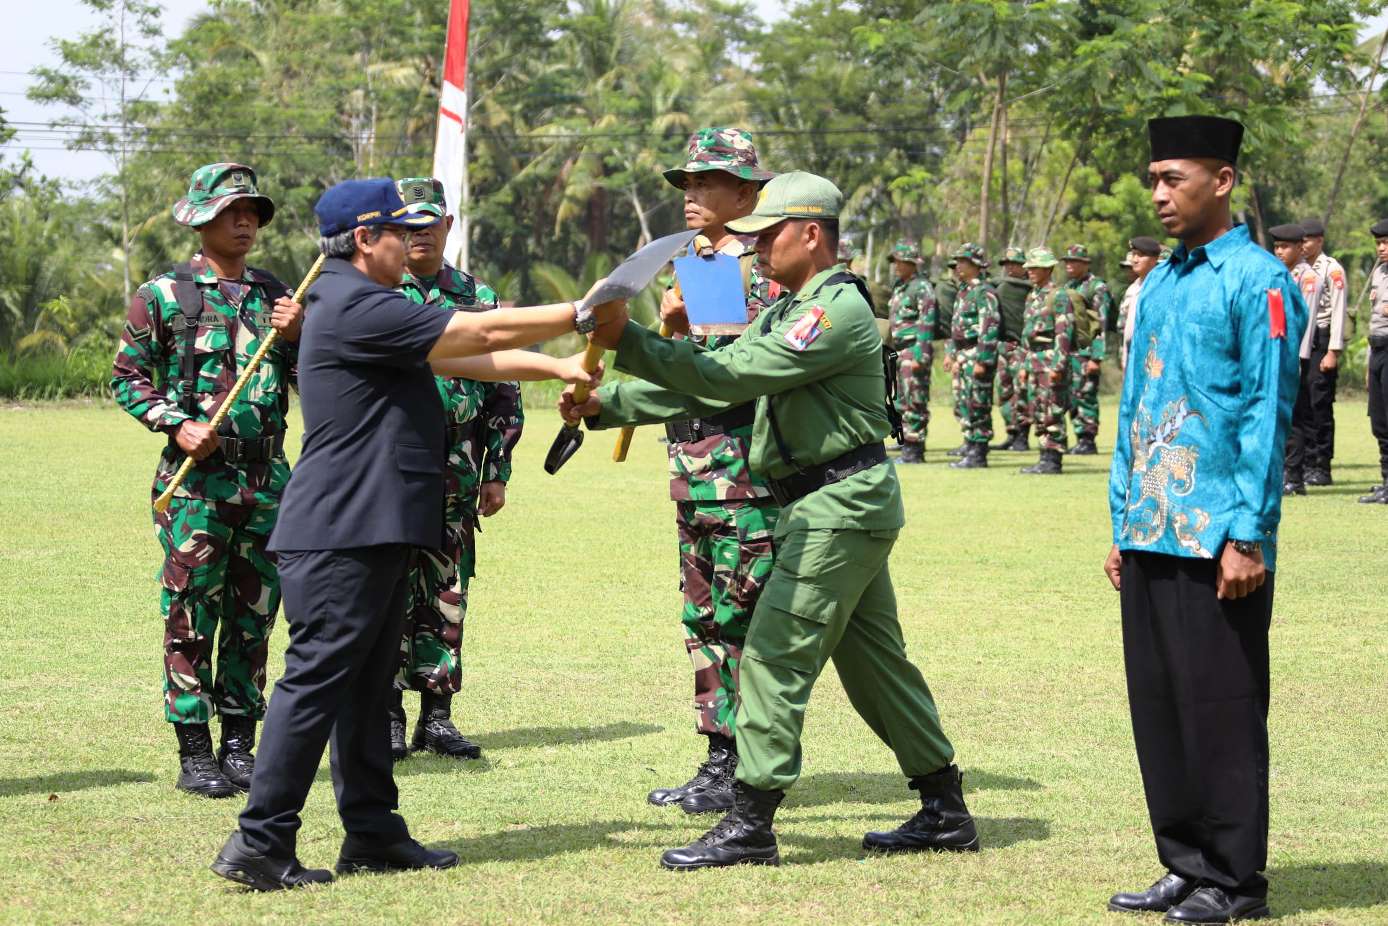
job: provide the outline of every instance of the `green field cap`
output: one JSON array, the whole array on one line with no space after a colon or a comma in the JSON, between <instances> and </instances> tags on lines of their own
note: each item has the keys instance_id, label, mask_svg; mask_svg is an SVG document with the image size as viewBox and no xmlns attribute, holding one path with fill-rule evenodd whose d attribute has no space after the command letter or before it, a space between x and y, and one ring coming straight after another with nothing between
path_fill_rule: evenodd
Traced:
<instances>
[{"instance_id":1,"label":"green field cap","mask_svg":"<svg viewBox=\"0 0 1388 926\"><path fill-rule=\"evenodd\" d=\"M1090 254L1086 246L1077 243L1069 246L1066 250L1063 258L1068 261L1072 260L1090 262L1091 258Z\"/></svg>"},{"instance_id":2,"label":"green field cap","mask_svg":"<svg viewBox=\"0 0 1388 926\"><path fill-rule=\"evenodd\" d=\"M397 189L410 214L415 215L423 214L436 216L442 219L446 214L446 201L442 181L428 177L402 178L396 182Z\"/></svg>"},{"instance_id":3,"label":"green field cap","mask_svg":"<svg viewBox=\"0 0 1388 926\"><path fill-rule=\"evenodd\" d=\"M922 260L918 243L911 239L900 239L893 246L888 255L888 260L902 262L919 264Z\"/></svg>"},{"instance_id":4,"label":"green field cap","mask_svg":"<svg viewBox=\"0 0 1388 926\"><path fill-rule=\"evenodd\" d=\"M1028 252L1026 261L1024 265L1027 269L1036 268L1054 268L1057 264L1057 260L1053 253L1047 248L1038 247L1032 249Z\"/></svg>"},{"instance_id":5,"label":"green field cap","mask_svg":"<svg viewBox=\"0 0 1388 926\"><path fill-rule=\"evenodd\" d=\"M829 219L838 217L843 203L842 193L833 183L825 178L803 171L793 171L775 177L763 187L755 210L751 215L728 223L726 227L737 234L755 234L789 219Z\"/></svg>"},{"instance_id":6,"label":"green field cap","mask_svg":"<svg viewBox=\"0 0 1388 926\"><path fill-rule=\"evenodd\" d=\"M984 248L979 244L972 242L965 242L950 256L956 261L963 259L971 262L981 269L986 269L989 265Z\"/></svg>"},{"instance_id":7,"label":"green field cap","mask_svg":"<svg viewBox=\"0 0 1388 926\"><path fill-rule=\"evenodd\" d=\"M206 224L230 204L240 199L252 199L257 206L260 226L268 225L276 211L271 199L258 192L255 172L247 165L224 162L199 167L192 175L187 195L175 204L172 211L175 221L182 225L196 227Z\"/></svg>"},{"instance_id":8,"label":"green field cap","mask_svg":"<svg viewBox=\"0 0 1388 926\"><path fill-rule=\"evenodd\" d=\"M1002 257L999 263L1011 263L1024 264L1026 259L1025 252L1020 248L1013 246L1006 248Z\"/></svg>"}]
</instances>

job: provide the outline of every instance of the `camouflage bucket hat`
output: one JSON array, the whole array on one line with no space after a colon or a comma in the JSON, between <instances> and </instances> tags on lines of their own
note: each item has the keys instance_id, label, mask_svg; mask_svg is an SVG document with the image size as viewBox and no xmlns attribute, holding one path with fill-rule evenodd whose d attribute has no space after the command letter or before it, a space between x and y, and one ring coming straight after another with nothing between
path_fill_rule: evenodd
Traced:
<instances>
[{"instance_id":1,"label":"camouflage bucket hat","mask_svg":"<svg viewBox=\"0 0 1388 926\"><path fill-rule=\"evenodd\" d=\"M890 261L908 262L918 264L922 259L918 243L910 239L900 239L893 246L886 258Z\"/></svg>"},{"instance_id":2,"label":"camouflage bucket hat","mask_svg":"<svg viewBox=\"0 0 1388 926\"><path fill-rule=\"evenodd\" d=\"M412 215L432 215L443 219L447 213L447 206L442 182L431 177L402 178L396 182L398 193Z\"/></svg>"},{"instance_id":3,"label":"camouflage bucket hat","mask_svg":"<svg viewBox=\"0 0 1388 926\"><path fill-rule=\"evenodd\" d=\"M1091 259L1088 248L1081 244L1072 244L1066 249L1063 260L1069 260L1090 261Z\"/></svg>"},{"instance_id":4,"label":"camouflage bucket hat","mask_svg":"<svg viewBox=\"0 0 1388 926\"><path fill-rule=\"evenodd\" d=\"M273 201L259 192L256 186L256 174L250 167L235 163L217 163L201 167L193 173L187 195L175 204L172 211L175 221L182 225L196 228L211 221L227 206L240 199L253 199L258 209L260 226L268 225L274 216L275 208Z\"/></svg>"},{"instance_id":5,"label":"camouflage bucket hat","mask_svg":"<svg viewBox=\"0 0 1388 926\"><path fill-rule=\"evenodd\" d=\"M1029 269L1036 268L1046 269L1055 267L1058 262L1055 256L1049 249L1039 247L1029 250L1024 266Z\"/></svg>"},{"instance_id":6,"label":"camouflage bucket hat","mask_svg":"<svg viewBox=\"0 0 1388 926\"><path fill-rule=\"evenodd\" d=\"M1023 249L1014 246L1006 248L1002 257L1000 263L1009 263L1024 264L1026 260L1026 255Z\"/></svg>"},{"instance_id":7,"label":"camouflage bucket hat","mask_svg":"<svg viewBox=\"0 0 1388 926\"><path fill-rule=\"evenodd\" d=\"M956 261L962 259L969 261L981 269L989 267L984 248L979 244L971 242L965 242L951 256Z\"/></svg>"},{"instance_id":8,"label":"camouflage bucket hat","mask_svg":"<svg viewBox=\"0 0 1388 926\"><path fill-rule=\"evenodd\" d=\"M743 180L764 183L775 175L760 168L756 150L749 132L730 127L700 129L690 136L685 166L664 171L663 175L668 182L680 189L684 189L688 174L714 170L723 171Z\"/></svg>"},{"instance_id":9,"label":"camouflage bucket hat","mask_svg":"<svg viewBox=\"0 0 1388 926\"><path fill-rule=\"evenodd\" d=\"M856 250L851 237L844 235L840 237L837 250L837 259L841 262L848 262L853 260L856 256Z\"/></svg>"}]
</instances>

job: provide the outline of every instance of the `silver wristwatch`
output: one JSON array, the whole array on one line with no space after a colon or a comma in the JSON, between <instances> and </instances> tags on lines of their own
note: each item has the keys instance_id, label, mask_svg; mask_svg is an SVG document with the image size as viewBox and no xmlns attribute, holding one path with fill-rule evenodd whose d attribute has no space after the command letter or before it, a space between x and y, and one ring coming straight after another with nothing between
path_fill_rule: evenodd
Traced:
<instances>
[{"instance_id":1,"label":"silver wristwatch","mask_svg":"<svg viewBox=\"0 0 1388 926\"><path fill-rule=\"evenodd\" d=\"M1253 556L1261 551L1261 544L1257 541L1231 540L1230 542L1236 551L1245 556Z\"/></svg>"},{"instance_id":2,"label":"silver wristwatch","mask_svg":"<svg viewBox=\"0 0 1388 926\"><path fill-rule=\"evenodd\" d=\"M581 334L588 334L596 329L596 317L593 309L580 300L573 303L574 307L574 325L575 331Z\"/></svg>"}]
</instances>

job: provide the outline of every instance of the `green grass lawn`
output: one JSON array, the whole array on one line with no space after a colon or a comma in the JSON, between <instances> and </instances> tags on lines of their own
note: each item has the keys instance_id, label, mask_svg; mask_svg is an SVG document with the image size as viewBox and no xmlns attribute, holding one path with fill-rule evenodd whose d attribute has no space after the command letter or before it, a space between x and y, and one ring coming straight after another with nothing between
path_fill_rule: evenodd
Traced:
<instances>
[{"instance_id":1,"label":"green grass lawn","mask_svg":"<svg viewBox=\"0 0 1388 926\"><path fill-rule=\"evenodd\" d=\"M1126 707L1116 597L1100 572L1109 544L1105 456L1067 460L1063 479L1016 476L1035 455L994 454L989 471L951 472L941 452L959 439L941 406L925 464L902 472L909 520L892 562L908 646L934 688L985 846L978 856L865 857L858 844L865 829L895 826L915 806L890 753L854 715L832 671L822 681L806 720L804 776L777 817L784 866L673 874L656 867L660 850L689 841L714 821L646 805L646 791L687 778L703 741L693 736L690 671L679 633L675 548L661 446L650 428L639 433L628 464L610 464L611 435L596 435L557 478L539 466L558 421L547 409L535 412L519 450L508 508L485 526L468 625L458 725L487 750L479 764L413 757L397 766L402 810L420 840L460 852L462 866L443 873L357 877L311 893L248 895L206 870L233 825L240 801L206 801L175 792L175 737L162 718L156 565L147 490L160 441L108 404L0 408L0 919L11 923L486 922L994 923L1129 922L1102 910L1110 891L1144 886L1159 873L1145 816ZM1388 922L1388 508L1354 503L1378 473L1362 400L1341 401L1336 485L1286 503L1273 635L1271 906L1294 923ZM307 865L330 866L342 836L325 767L306 810L298 852ZM283 625L272 640L271 680L280 675ZM1112 407L1108 405L1102 450L1112 446Z\"/></svg>"}]
</instances>

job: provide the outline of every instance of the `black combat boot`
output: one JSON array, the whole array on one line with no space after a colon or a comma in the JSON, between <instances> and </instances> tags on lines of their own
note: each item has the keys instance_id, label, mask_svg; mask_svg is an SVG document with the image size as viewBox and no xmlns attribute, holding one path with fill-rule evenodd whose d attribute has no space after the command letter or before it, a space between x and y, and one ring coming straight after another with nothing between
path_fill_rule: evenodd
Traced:
<instances>
[{"instance_id":1,"label":"black combat boot","mask_svg":"<svg viewBox=\"0 0 1388 926\"><path fill-rule=\"evenodd\" d=\"M1009 430L1003 440L996 444L991 446L991 450L1002 452L1010 451L1017 438L1017 432Z\"/></svg>"},{"instance_id":2,"label":"black combat boot","mask_svg":"<svg viewBox=\"0 0 1388 926\"><path fill-rule=\"evenodd\" d=\"M924 445L919 442L908 441L903 443L901 447L901 452L897 462L900 464L918 464L923 462Z\"/></svg>"},{"instance_id":3,"label":"black combat boot","mask_svg":"<svg viewBox=\"0 0 1388 926\"><path fill-rule=\"evenodd\" d=\"M1057 450L1041 449L1039 462L1030 467L1021 468L1020 472L1024 474L1049 475L1062 474L1062 461L1061 452Z\"/></svg>"},{"instance_id":4,"label":"black combat boot","mask_svg":"<svg viewBox=\"0 0 1388 926\"><path fill-rule=\"evenodd\" d=\"M1329 486L1333 484L1329 462L1319 463L1306 467L1305 482L1307 486Z\"/></svg>"},{"instance_id":5,"label":"black combat boot","mask_svg":"<svg viewBox=\"0 0 1388 926\"><path fill-rule=\"evenodd\" d=\"M964 456L968 449L968 442L966 441L958 447L946 452L946 455L952 457L960 457Z\"/></svg>"},{"instance_id":6,"label":"black combat boot","mask_svg":"<svg viewBox=\"0 0 1388 926\"><path fill-rule=\"evenodd\" d=\"M1077 437L1075 445L1067 451L1069 455L1096 455L1098 452L1094 436L1090 435L1081 435Z\"/></svg>"},{"instance_id":7,"label":"black combat boot","mask_svg":"<svg viewBox=\"0 0 1388 926\"><path fill-rule=\"evenodd\" d=\"M211 798L224 798L239 794L240 790L223 772L213 754L211 738L207 724L193 724L175 723L174 727L179 744L180 764L181 770L175 786L180 790Z\"/></svg>"},{"instance_id":8,"label":"black combat boot","mask_svg":"<svg viewBox=\"0 0 1388 926\"><path fill-rule=\"evenodd\" d=\"M707 786L688 793L680 802L681 809L688 814L695 814L727 811L735 805L734 792L738 759L735 741L729 741L729 750L723 764L717 767L715 776Z\"/></svg>"},{"instance_id":9,"label":"black combat boot","mask_svg":"<svg viewBox=\"0 0 1388 926\"><path fill-rule=\"evenodd\" d=\"M390 744L392 759L396 762L408 757L409 751L406 740L407 719L403 703L403 692L392 685L388 710L390 727Z\"/></svg>"},{"instance_id":10,"label":"black combat boot","mask_svg":"<svg viewBox=\"0 0 1388 926\"><path fill-rule=\"evenodd\" d=\"M249 791L251 779L254 769L254 757L252 752L255 742L256 720L245 716L231 716L223 714L221 718L221 745L216 755L217 762L226 778L243 792Z\"/></svg>"},{"instance_id":11,"label":"black combat boot","mask_svg":"<svg viewBox=\"0 0 1388 926\"><path fill-rule=\"evenodd\" d=\"M1383 504L1388 505L1388 479L1386 479L1384 484L1373 486L1367 495L1362 496L1358 498L1358 503L1363 504Z\"/></svg>"},{"instance_id":12,"label":"black combat boot","mask_svg":"<svg viewBox=\"0 0 1388 926\"><path fill-rule=\"evenodd\" d=\"M963 457L949 464L951 468L959 469L980 468L987 468L987 459L989 451L989 447L986 443L978 442L968 444L968 449Z\"/></svg>"},{"instance_id":13,"label":"black combat boot","mask_svg":"<svg viewBox=\"0 0 1388 926\"><path fill-rule=\"evenodd\" d=\"M922 805L921 810L895 830L888 832L870 832L865 835L862 846L866 849L888 852L939 851L978 851L980 844L975 824L965 804L962 792L962 776L956 766L949 765L939 771L910 779L908 787L919 792Z\"/></svg>"},{"instance_id":14,"label":"black combat boot","mask_svg":"<svg viewBox=\"0 0 1388 926\"><path fill-rule=\"evenodd\" d=\"M723 867L741 864L779 865L780 859L772 823L775 812L785 795L783 790L758 790L738 781L734 786L735 806L726 816L690 845L665 851L661 858L661 867L672 870L691 870L710 867Z\"/></svg>"},{"instance_id":15,"label":"black combat boot","mask_svg":"<svg viewBox=\"0 0 1388 926\"><path fill-rule=\"evenodd\" d=\"M453 758L468 760L479 759L482 754L481 748L461 735L451 722L450 717L451 695L444 695L427 692L421 692L421 713L417 721L411 744L413 750L422 750Z\"/></svg>"},{"instance_id":16,"label":"black combat boot","mask_svg":"<svg viewBox=\"0 0 1388 926\"><path fill-rule=\"evenodd\" d=\"M680 804L691 795L716 787L725 767L735 760L735 742L729 738L713 732L706 735L708 751L707 760L699 766L691 779L682 785L671 788L655 789L648 794L648 802L658 806Z\"/></svg>"},{"instance_id":17,"label":"black combat boot","mask_svg":"<svg viewBox=\"0 0 1388 926\"><path fill-rule=\"evenodd\" d=\"M1012 452L1029 452L1030 448L1028 434L1027 430L1019 430L1015 435L1011 445L1008 450Z\"/></svg>"}]
</instances>

